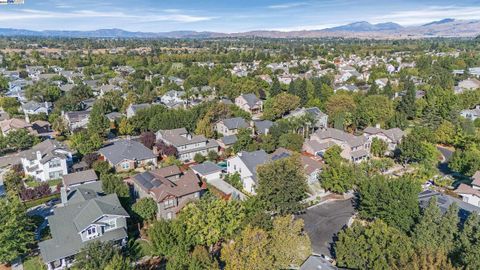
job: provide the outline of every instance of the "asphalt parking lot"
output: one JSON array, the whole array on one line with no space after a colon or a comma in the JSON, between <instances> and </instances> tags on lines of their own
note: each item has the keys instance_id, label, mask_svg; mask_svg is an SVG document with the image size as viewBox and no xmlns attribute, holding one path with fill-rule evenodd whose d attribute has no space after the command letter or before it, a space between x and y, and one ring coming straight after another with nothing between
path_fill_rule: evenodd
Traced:
<instances>
[{"instance_id":1,"label":"asphalt parking lot","mask_svg":"<svg viewBox=\"0 0 480 270\"><path fill-rule=\"evenodd\" d=\"M306 212L298 217L303 219L305 224L305 230L309 236L312 244L312 248L314 253L327 255L333 258L333 255L331 249L332 244L336 235L347 223L349 219L353 216L354 212L353 202L350 200L336 201L321 204L313 207L306 210Z\"/></svg>"}]
</instances>

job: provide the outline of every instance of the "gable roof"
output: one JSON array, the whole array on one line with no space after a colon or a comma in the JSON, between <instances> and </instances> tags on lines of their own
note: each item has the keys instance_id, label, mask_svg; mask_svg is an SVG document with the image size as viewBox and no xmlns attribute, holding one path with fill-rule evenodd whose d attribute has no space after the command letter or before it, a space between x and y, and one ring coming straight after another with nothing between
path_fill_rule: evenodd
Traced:
<instances>
[{"instance_id":1,"label":"gable roof","mask_svg":"<svg viewBox=\"0 0 480 270\"><path fill-rule=\"evenodd\" d=\"M89 241L83 242L79 233L81 231L104 215L111 215L128 217L128 213L123 209L116 194L109 194L111 195L102 196L72 204L67 205L63 207L58 207L54 209L54 215L48 217L49 226L51 231L52 239L47 240L39 243L43 262L49 262L77 254ZM127 237L126 228L122 227L106 232L101 236L94 239L101 241L115 241L123 239Z\"/></svg>"},{"instance_id":2,"label":"gable roof","mask_svg":"<svg viewBox=\"0 0 480 270\"><path fill-rule=\"evenodd\" d=\"M480 190L477 190L466 184L463 183L459 185L455 191L455 193L460 194L467 194L474 195L480 198Z\"/></svg>"},{"instance_id":3,"label":"gable roof","mask_svg":"<svg viewBox=\"0 0 480 270\"><path fill-rule=\"evenodd\" d=\"M405 134L405 132L398 128L394 128L386 130L380 128L372 127L367 127L366 129L365 127L364 133L372 135L381 134L383 134L392 141L398 143L402 139Z\"/></svg>"},{"instance_id":4,"label":"gable roof","mask_svg":"<svg viewBox=\"0 0 480 270\"><path fill-rule=\"evenodd\" d=\"M232 145L236 143L238 139L236 135L228 135L230 136L225 136L219 139L221 143L222 143L226 146Z\"/></svg>"},{"instance_id":5,"label":"gable roof","mask_svg":"<svg viewBox=\"0 0 480 270\"><path fill-rule=\"evenodd\" d=\"M313 138L311 139L317 138L321 140L326 139L333 139L347 143L349 146L354 147L360 146L366 142L366 138L362 136L357 136L350 134L338 129L331 128L327 128L325 129L321 129L314 133Z\"/></svg>"},{"instance_id":6,"label":"gable roof","mask_svg":"<svg viewBox=\"0 0 480 270\"><path fill-rule=\"evenodd\" d=\"M73 185L89 182L95 181L99 180L94 170L90 169L91 170L87 170L73 173L65 175L62 176L64 186L67 187Z\"/></svg>"},{"instance_id":7,"label":"gable roof","mask_svg":"<svg viewBox=\"0 0 480 270\"><path fill-rule=\"evenodd\" d=\"M109 161L113 164L116 165L124 160L132 160L139 161L148 159L152 159L156 158L152 151L139 142L132 140L120 140L114 142L111 144L100 149L99 152Z\"/></svg>"},{"instance_id":8,"label":"gable roof","mask_svg":"<svg viewBox=\"0 0 480 270\"><path fill-rule=\"evenodd\" d=\"M247 128L248 126L247 122L242 118L240 117L236 117L234 118L230 118L219 121L221 122L230 130L234 129Z\"/></svg>"},{"instance_id":9,"label":"gable roof","mask_svg":"<svg viewBox=\"0 0 480 270\"><path fill-rule=\"evenodd\" d=\"M244 94L240 96L246 101L248 106L251 107L257 106L256 105L259 101L260 103L260 99L258 99L256 95L252 93L248 93L250 94Z\"/></svg>"},{"instance_id":10,"label":"gable roof","mask_svg":"<svg viewBox=\"0 0 480 270\"><path fill-rule=\"evenodd\" d=\"M37 152L40 152L42 157L41 162L44 163L54 157L67 158L64 152L71 152L64 144L57 141L53 139L48 139L34 146L30 149L24 151L20 153L20 156L28 160L35 160L37 157Z\"/></svg>"}]
</instances>

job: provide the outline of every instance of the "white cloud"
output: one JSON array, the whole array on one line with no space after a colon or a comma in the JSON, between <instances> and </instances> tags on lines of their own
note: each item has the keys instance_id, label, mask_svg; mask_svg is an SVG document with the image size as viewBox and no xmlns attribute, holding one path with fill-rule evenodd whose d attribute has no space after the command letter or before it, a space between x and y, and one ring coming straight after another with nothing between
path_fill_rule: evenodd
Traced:
<instances>
[{"instance_id":1,"label":"white cloud","mask_svg":"<svg viewBox=\"0 0 480 270\"><path fill-rule=\"evenodd\" d=\"M66 20L70 19L109 18L118 20L120 22L145 22L168 21L182 23L187 23L213 20L216 17L190 15L177 13L153 14L144 14L140 15L136 14L129 14L119 11L115 11L103 12L91 10L81 10L64 12L58 11L49 11L30 9L20 9L20 10L13 12L0 11L0 21L4 22L8 22L24 20L31 20L58 19Z\"/></svg>"},{"instance_id":2,"label":"white cloud","mask_svg":"<svg viewBox=\"0 0 480 270\"><path fill-rule=\"evenodd\" d=\"M305 2L291 2L293 3L288 3L273 5L268 6L268 8L273 9L287 9L297 7L304 6L308 4Z\"/></svg>"},{"instance_id":3,"label":"white cloud","mask_svg":"<svg viewBox=\"0 0 480 270\"><path fill-rule=\"evenodd\" d=\"M480 6L472 6L468 7L464 6L431 6L426 8L414 10L402 11L394 12L372 18L372 22L376 23L379 22L392 21L400 24L407 25L417 25L427 23L432 21L439 20L446 18L453 18L461 20L473 20L480 19Z\"/></svg>"}]
</instances>

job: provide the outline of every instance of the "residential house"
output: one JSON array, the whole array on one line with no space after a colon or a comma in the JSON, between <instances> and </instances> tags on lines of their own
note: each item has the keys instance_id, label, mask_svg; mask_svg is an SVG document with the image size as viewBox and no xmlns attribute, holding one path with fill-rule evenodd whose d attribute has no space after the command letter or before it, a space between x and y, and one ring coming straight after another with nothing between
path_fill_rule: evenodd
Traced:
<instances>
[{"instance_id":1,"label":"residential house","mask_svg":"<svg viewBox=\"0 0 480 270\"><path fill-rule=\"evenodd\" d=\"M218 139L217 142L222 150L228 149L236 143L238 139L236 135L228 135L230 136L225 136Z\"/></svg>"},{"instance_id":2,"label":"residential house","mask_svg":"<svg viewBox=\"0 0 480 270\"><path fill-rule=\"evenodd\" d=\"M127 109L126 112L127 118L131 118L131 117L135 116L138 111L141 110L147 109L151 107L151 104L145 103L141 104L130 104Z\"/></svg>"},{"instance_id":3,"label":"residential house","mask_svg":"<svg viewBox=\"0 0 480 270\"><path fill-rule=\"evenodd\" d=\"M105 84L101 86L100 85L99 92L100 96L102 96L108 93L109 92L120 91L121 89L121 87L114 85L109 84Z\"/></svg>"},{"instance_id":4,"label":"residential house","mask_svg":"<svg viewBox=\"0 0 480 270\"><path fill-rule=\"evenodd\" d=\"M38 120L31 123L31 129L30 133L34 135L35 136L47 138L52 138L55 133L52 129L52 125L49 122L41 120Z\"/></svg>"},{"instance_id":5,"label":"residential house","mask_svg":"<svg viewBox=\"0 0 480 270\"><path fill-rule=\"evenodd\" d=\"M83 128L86 128L88 124L90 115L90 111L77 111L63 112L62 110L62 116L69 130L72 131Z\"/></svg>"},{"instance_id":6,"label":"residential house","mask_svg":"<svg viewBox=\"0 0 480 270\"><path fill-rule=\"evenodd\" d=\"M179 161L180 160L184 162L192 161L197 153L205 156L211 151L218 152L218 143L214 140L210 140L206 138L202 135L192 135L184 128L178 128L180 129L166 130L159 130L156 134L156 139L164 142L165 144L174 146L177 149Z\"/></svg>"},{"instance_id":7,"label":"residential house","mask_svg":"<svg viewBox=\"0 0 480 270\"><path fill-rule=\"evenodd\" d=\"M32 85L33 85L33 82L28 80L23 79L19 79L17 80L8 82L9 89L5 96L10 97L16 98L18 100L22 102L26 102L27 100L25 96L25 92L24 90L27 86Z\"/></svg>"},{"instance_id":8,"label":"residential house","mask_svg":"<svg viewBox=\"0 0 480 270\"><path fill-rule=\"evenodd\" d=\"M479 80L475 78L473 78L469 79L463 80L458 83L458 87L457 85L454 90L456 94L460 94L467 90L467 91L480 89L480 80Z\"/></svg>"},{"instance_id":9,"label":"residential house","mask_svg":"<svg viewBox=\"0 0 480 270\"><path fill-rule=\"evenodd\" d=\"M253 122L254 132L255 134L260 135L265 135L269 134L270 130L270 129L274 124L272 121L268 120L254 120Z\"/></svg>"},{"instance_id":10,"label":"residential house","mask_svg":"<svg viewBox=\"0 0 480 270\"><path fill-rule=\"evenodd\" d=\"M424 209L428 206L431 199L436 197L436 202L442 214L446 213L449 207L453 204L457 206L459 210L458 214L461 223L465 222L468 217L471 213L480 213L480 207L463 201L455 197L436 191L431 190L427 190L419 193L419 203L421 208Z\"/></svg>"},{"instance_id":11,"label":"residential house","mask_svg":"<svg viewBox=\"0 0 480 270\"><path fill-rule=\"evenodd\" d=\"M235 156L231 158L227 159L227 174L233 174L237 173L239 174L243 184L243 189L251 194L255 194L255 190L258 183L257 178L257 174L256 170L258 166L263 164L267 162L268 158L268 154L263 150L256 151L250 152L243 151L239 153Z\"/></svg>"},{"instance_id":12,"label":"residential house","mask_svg":"<svg viewBox=\"0 0 480 270\"><path fill-rule=\"evenodd\" d=\"M25 115L38 115L36 114L44 113L48 115L52 108L52 103L50 102L43 102L41 103L33 101L29 101L29 102L22 104L21 107Z\"/></svg>"},{"instance_id":13,"label":"residential house","mask_svg":"<svg viewBox=\"0 0 480 270\"><path fill-rule=\"evenodd\" d=\"M19 154L21 157L21 162L25 175L31 176L35 179L41 181L46 181L60 178L64 175L68 174L68 168L72 161L72 152L63 144L57 141L50 139L48 139Z\"/></svg>"},{"instance_id":14,"label":"residential house","mask_svg":"<svg viewBox=\"0 0 480 270\"><path fill-rule=\"evenodd\" d=\"M375 82L377 86L381 89L382 89L387 85L389 80L387 79L389 78L379 78L381 79L376 79Z\"/></svg>"},{"instance_id":15,"label":"residential house","mask_svg":"<svg viewBox=\"0 0 480 270\"><path fill-rule=\"evenodd\" d=\"M223 135L224 136L234 135L238 134L239 129L244 129L250 127L247 123L243 118L239 117L234 117L236 118L230 118L221 120L216 123L214 128L216 132Z\"/></svg>"},{"instance_id":16,"label":"residential house","mask_svg":"<svg viewBox=\"0 0 480 270\"><path fill-rule=\"evenodd\" d=\"M251 94L245 94L240 96L235 99L235 105L236 105L245 111L246 111L252 114L257 114L263 111L263 101L258 98L255 94L249 93Z\"/></svg>"},{"instance_id":17,"label":"residential house","mask_svg":"<svg viewBox=\"0 0 480 270\"><path fill-rule=\"evenodd\" d=\"M30 132L32 132L32 128L31 130L32 125L26 122L25 120L16 118L12 118L6 120L0 121L0 126L3 136L6 136L9 132L14 131L21 129L25 129Z\"/></svg>"},{"instance_id":18,"label":"residential house","mask_svg":"<svg viewBox=\"0 0 480 270\"><path fill-rule=\"evenodd\" d=\"M334 93L341 90L350 92L354 92L355 93L359 91L359 89L356 85L352 84L341 84L343 85L335 86L334 89Z\"/></svg>"},{"instance_id":19,"label":"residential house","mask_svg":"<svg viewBox=\"0 0 480 270\"><path fill-rule=\"evenodd\" d=\"M148 165L157 166L157 157L152 151L152 150L146 147L142 143L132 140L118 140L98 150L99 154L101 155L101 159L105 160L114 168L116 172L123 172L132 170L139 167L144 167Z\"/></svg>"},{"instance_id":20,"label":"residential house","mask_svg":"<svg viewBox=\"0 0 480 270\"><path fill-rule=\"evenodd\" d=\"M199 199L205 187L192 170L188 170L183 173L176 165L144 172L136 175L129 180L133 183L135 196L137 198L144 198L148 197L153 198L157 205L158 209L157 216L158 218L169 219L175 218L179 211L190 202Z\"/></svg>"},{"instance_id":21,"label":"residential house","mask_svg":"<svg viewBox=\"0 0 480 270\"><path fill-rule=\"evenodd\" d=\"M475 206L480 207L480 171L477 171L472 177L472 179L471 186L463 183L459 185L455 191L455 193L456 193L462 197L463 201L470 204Z\"/></svg>"},{"instance_id":22,"label":"residential house","mask_svg":"<svg viewBox=\"0 0 480 270\"><path fill-rule=\"evenodd\" d=\"M221 177L222 172L223 168L214 163L209 161L208 161L201 164L198 164L190 167L193 171L196 174L202 179L206 179L207 183L211 181L212 180L220 179Z\"/></svg>"},{"instance_id":23,"label":"residential house","mask_svg":"<svg viewBox=\"0 0 480 270\"><path fill-rule=\"evenodd\" d=\"M63 187L68 190L76 186L77 186L90 183L97 181L98 181L98 177L93 169L88 169L90 170L86 170L63 175L62 178Z\"/></svg>"},{"instance_id":24,"label":"residential house","mask_svg":"<svg viewBox=\"0 0 480 270\"><path fill-rule=\"evenodd\" d=\"M478 118L480 118L480 105L476 105L474 109L470 109L462 110L460 113L461 116L472 121L474 121Z\"/></svg>"},{"instance_id":25,"label":"residential house","mask_svg":"<svg viewBox=\"0 0 480 270\"><path fill-rule=\"evenodd\" d=\"M181 91L171 90L162 95L160 99L161 103L170 108L180 107L185 105L187 102L185 98L184 100L185 92L186 91Z\"/></svg>"},{"instance_id":26,"label":"residential house","mask_svg":"<svg viewBox=\"0 0 480 270\"><path fill-rule=\"evenodd\" d=\"M75 256L88 244L94 241L108 242L113 242L116 246L123 247L127 244L127 224L126 219L130 216L121 205L116 194L104 195L101 187L101 183L98 181L91 183L77 186L68 191L64 206L53 208L53 215L48 217L48 222L52 238L39 243L41 256L48 270L59 269L69 269L75 262Z\"/></svg>"},{"instance_id":27,"label":"residential house","mask_svg":"<svg viewBox=\"0 0 480 270\"><path fill-rule=\"evenodd\" d=\"M318 128L327 128L328 124L328 115L322 112L319 108L315 107L312 107L308 108L299 108L292 111L287 115L283 118L300 117L301 117L305 115L309 115L314 120L313 127L313 128L317 129Z\"/></svg>"},{"instance_id":28,"label":"residential house","mask_svg":"<svg viewBox=\"0 0 480 270\"><path fill-rule=\"evenodd\" d=\"M364 131L364 135L370 142L371 143L374 137L375 138L379 139L387 143L388 147L388 152L391 152L395 150L400 143L402 139L405 135L405 132L398 128L394 128L386 130L382 129L378 127L367 127Z\"/></svg>"},{"instance_id":29,"label":"residential house","mask_svg":"<svg viewBox=\"0 0 480 270\"><path fill-rule=\"evenodd\" d=\"M371 144L367 138L363 136L356 136L334 128L328 128L324 129L321 129L315 132L303 145L303 151L316 156L323 156L323 155L327 149L334 145L340 146L342 150L341 156L346 159L353 162L360 162L369 158L370 154L370 144Z\"/></svg>"}]
</instances>

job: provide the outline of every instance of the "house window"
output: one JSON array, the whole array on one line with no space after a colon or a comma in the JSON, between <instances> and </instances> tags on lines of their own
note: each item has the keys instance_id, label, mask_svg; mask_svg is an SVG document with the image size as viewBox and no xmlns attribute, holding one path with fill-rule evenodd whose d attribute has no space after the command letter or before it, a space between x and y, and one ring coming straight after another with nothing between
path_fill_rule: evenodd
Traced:
<instances>
[{"instance_id":1,"label":"house window","mask_svg":"<svg viewBox=\"0 0 480 270\"><path fill-rule=\"evenodd\" d=\"M125 169L129 169L130 168L130 164L128 162L124 162L123 164L122 162L122 168Z\"/></svg>"},{"instance_id":2,"label":"house window","mask_svg":"<svg viewBox=\"0 0 480 270\"><path fill-rule=\"evenodd\" d=\"M49 179L54 179L61 178L63 174L63 171L55 171L53 172L49 172Z\"/></svg>"},{"instance_id":3,"label":"house window","mask_svg":"<svg viewBox=\"0 0 480 270\"><path fill-rule=\"evenodd\" d=\"M87 238L92 238L96 236L97 235L97 231L95 226L91 226L91 227L87 229L86 234L87 232Z\"/></svg>"},{"instance_id":4,"label":"house window","mask_svg":"<svg viewBox=\"0 0 480 270\"><path fill-rule=\"evenodd\" d=\"M110 219L112 220L108 220L105 222L106 226L105 227L105 231L108 231L116 228L116 219Z\"/></svg>"},{"instance_id":5,"label":"house window","mask_svg":"<svg viewBox=\"0 0 480 270\"><path fill-rule=\"evenodd\" d=\"M60 167L61 165L61 161L59 159L55 159L49 162L49 167L51 168Z\"/></svg>"},{"instance_id":6,"label":"house window","mask_svg":"<svg viewBox=\"0 0 480 270\"><path fill-rule=\"evenodd\" d=\"M165 210L166 209L172 207L175 205L175 199L168 199L170 200L166 200L164 203Z\"/></svg>"}]
</instances>

